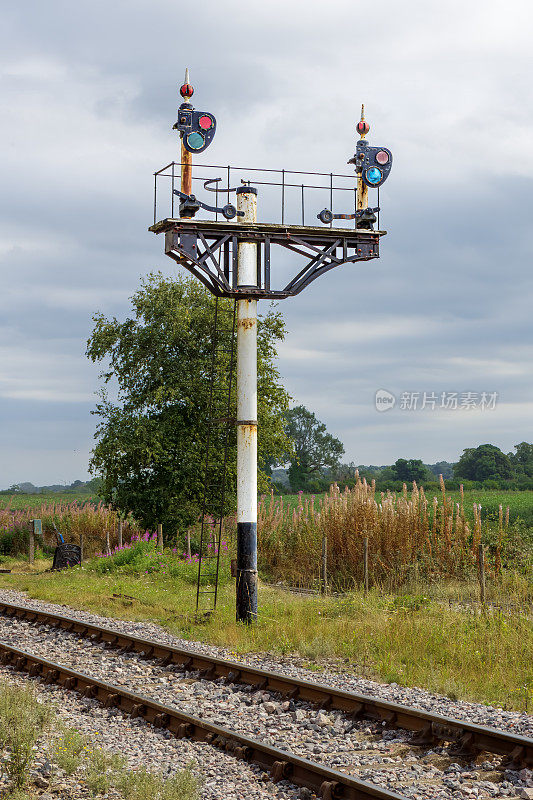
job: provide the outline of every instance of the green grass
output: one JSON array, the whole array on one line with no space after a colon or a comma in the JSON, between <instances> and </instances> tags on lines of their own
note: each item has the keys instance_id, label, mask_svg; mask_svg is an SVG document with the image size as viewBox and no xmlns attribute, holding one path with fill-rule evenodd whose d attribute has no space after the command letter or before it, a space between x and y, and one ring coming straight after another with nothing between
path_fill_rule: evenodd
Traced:
<instances>
[{"instance_id":1,"label":"green grass","mask_svg":"<svg viewBox=\"0 0 533 800\"><path fill-rule=\"evenodd\" d=\"M510 512L510 523L514 523L519 518L528 527L533 528L533 491L488 490L478 489L472 489L464 492L465 502L465 507L469 512L475 502L482 506L482 519L492 518L497 520L499 504L503 505L504 515L508 505ZM459 491L451 491L446 494L456 502L459 502Z\"/></svg>"},{"instance_id":2,"label":"green grass","mask_svg":"<svg viewBox=\"0 0 533 800\"><path fill-rule=\"evenodd\" d=\"M38 703L32 686L22 688L14 687L3 681L0 685L0 750L7 754L0 764L0 773L5 771L14 789L20 790L24 787L28 780L30 768L35 757L35 746L45 730L51 723L52 716L51 709L43 704Z\"/></svg>"},{"instance_id":3,"label":"green grass","mask_svg":"<svg viewBox=\"0 0 533 800\"><path fill-rule=\"evenodd\" d=\"M471 609L449 608L448 597L468 599L475 594L475 587L463 584L437 584L424 594L417 588L399 595L385 595L374 589L367 597L356 591L340 597L297 596L263 586L259 590L260 617L256 626L248 627L235 623L233 581L221 587L217 617L194 619L195 590L191 583L159 573L140 576L118 572L98 574L85 568L56 574L44 573L0 575L0 587L25 590L32 597L122 619L155 621L177 635L226 647L235 655L253 651L268 652L281 656L296 655L317 670L325 659L333 659L346 669L367 677L409 686L418 686L456 698L476 700L522 710L531 707L533 699L533 628L530 617L517 613L505 614L492 609L474 614ZM532 588L523 577L508 575L502 583L488 585L488 600L512 602L518 607L532 601Z\"/></svg>"},{"instance_id":4,"label":"green grass","mask_svg":"<svg viewBox=\"0 0 533 800\"><path fill-rule=\"evenodd\" d=\"M35 494L18 493L12 494L0 494L0 509L6 508L8 504L11 509L15 510L31 508L40 508L41 504L54 503L66 503L77 502L81 504L89 502L98 503L100 499L89 492L74 491L56 492L51 492Z\"/></svg>"}]
</instances>

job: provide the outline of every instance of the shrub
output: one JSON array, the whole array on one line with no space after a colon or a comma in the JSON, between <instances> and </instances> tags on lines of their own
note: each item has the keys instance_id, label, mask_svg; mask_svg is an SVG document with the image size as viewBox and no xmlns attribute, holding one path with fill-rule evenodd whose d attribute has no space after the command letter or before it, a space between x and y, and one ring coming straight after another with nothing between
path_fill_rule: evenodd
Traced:
<instances>
[{"instance_id":1,"label":"shrub","mask_svg":"<svg viewBox=\"0 0 533 800\"><path fill-rule=\"evenodd\" d=\"M88 748L88 742L87 738L74 729L66 729L55 745L51 753L51 756L54 762L69 775L73 774L78 768L82 762Z\"/></svg>"},{"instance_id":2,"label":"shrub","mask_svg":"<svg viewBox=\"0 0 533 800\"><path fill-rule=\"evenodd\" d=\"M263 497L259 505L258 524L260 567L273 579L308 584L318 579L323 537L328 536L328 573L333 583L343 588L363 581L363 542L366 536L369 542L369 571L373 582L393 589L415 577L461 577L474 574L477 566L478 546L482 540L481 506L474 503L472 511L467 513L462 489L457 503L446 494L444 480L440 484L440 497L429 498L415 483L410 493L404 484L402 493L382 492L377 495L374 483L369 484L357 476L356 486L341 493L335 484L326 496L315 502L315 498L303 498L301 492L297 507L284 505L283 498ZM487 569L500 570L509 538L509 519L500 505L496 511L496 516L487 527L486 514L484 520L483 541L491 544L487 557Z\"/></svg>"},{"instance_id":3,"label":"shrub","mask_svg":"<svg viewBox=\"0 0 533 800\"><path fill-rule=\"evenodd\" d=\"M135 772L131 771L125 772L120 776L117 782L117 787L126 800L145 800L149 798L153 800L195 800L198 796L198 782L191 770L191 764L186 769L178 772L173 777L165 778L149 772L143 768Z\"/></svg>"},{"instance_id":4,"label":"shrub","mask_svg":"<svg viewBox=\"0 0 533 800\"><path fill-rule=\"evenodd\" d=\"M131 770L123 757L97 748L88 752L88 763L86 771L87 786L93 795L106 793L112 787L118 790L126 800L193 800L197 800L199 784L191 770L192 764L188 765L186 769L178 772L174 776L167 778L149 772L143 767L137 770Z\"/></svg>"},{"instance_id":5,"label":"shrub","mask_svg":"<svg viewBox=\"0 0 533 800\"><path fill-rule=\"evenodd\" d=\"M100 748L94 748L88 752L89 763L87 767L85 776L88 787L92 794L94 795L107 793L110 788L118 782L120 773L124 770L127 765L125 758L117 754L107 752Z\"/></svg>"},{"instance_id":6,"label":"shrub","mask_svg":"<svg viewBox=\"0 0 533 800\"><path fill-rule=\"evenodd\" d=\"M34 693L31 687L25 688L15 687L3 682L0 686L0 746L8 751L7 759L3 765L4 770L17 789L22 788L26 783L30 766L34 756L34 746L50 722L51 718L50 709L37 701Z\"/></svg>"},{"instance_id":7,"label":"shrub","mask_svg":"<svg viewBox=\"0 0 533 800\"><path fill-rule=\"evenodd\" d=\"M116 547L109 555L100 553L91 561L86 564L86 568L99 574L118 573L133 575L157 575L162 577L179 578L193 584L197 582L198 564L199 558L197 553L192 554L190 558L176 548L167 548L160 550L157 546L156 536L147 532L140 538L133 538L131 542L124 544L122 548ZM219 572L219 583L227 583L230 579L230 561L227 541L223 539L221 545ZM216 559L209 559L202 565L203 584L212 583L216 576ZM208 544L206 548L216 556L217 552L215 544Z\"/></svg>"}]
</instances>

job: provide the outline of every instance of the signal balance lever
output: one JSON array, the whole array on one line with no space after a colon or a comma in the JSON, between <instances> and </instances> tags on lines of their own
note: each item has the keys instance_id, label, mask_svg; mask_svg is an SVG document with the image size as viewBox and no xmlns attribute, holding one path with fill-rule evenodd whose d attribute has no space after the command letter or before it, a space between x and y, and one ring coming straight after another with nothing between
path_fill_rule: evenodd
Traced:
<instances>
[{"instance_id":1,"label":"signal balance lever","mask_svg":"<svg viewBox=\"0 0 533 800\"><path fill-rule=\"evenodd\" d=\"M376 213L381 209L378 207L361 209L351 214L334 214L328 209L324 209L316 216L323 224L328 224L335 219L345 219L350 220L355 219L361 222L358 226L359 228L373 230L373 225L376 221Z\"/></svg>"},{"instance_id":2,"label":"signal balance lever","mask_svg":"<svg viewBox=\"0 0 533 800\"><path fill-rule=\"evenodd\" d=\"M198 210L202 208L208 211L221 213L228 221L238 216L244 216L244 212L238 210L231 204L226 204L224 207L220 208L206 204L196 198L195 194L187 195L174 188L173 193L181 198L180 209L180 216L190 218L194 217Z\"/></svg>"}]
</instances>

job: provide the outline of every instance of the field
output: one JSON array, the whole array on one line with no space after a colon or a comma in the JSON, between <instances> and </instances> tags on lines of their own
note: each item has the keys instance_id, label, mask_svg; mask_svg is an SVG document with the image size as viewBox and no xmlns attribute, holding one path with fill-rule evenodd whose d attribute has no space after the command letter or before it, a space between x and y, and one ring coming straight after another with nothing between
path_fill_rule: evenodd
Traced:
<instances>
[{"instance_id":1,"label":"field","mask_svg":"<svg viewBox=\"0 0 533 800\"><path fill-rule=\"evenodd\" d=\"M79 504L83 504L89 502L98 502L98 499L86 492L66 491L64 492L53 492L34 494L17 493L13 494L0 494L0 510L8 506L15 510L33 508L39 508L42 504L59 503L70 503L75 502Z\"/></svg>"},{"instance_id":2,"label":"field","mask_svg":"<svg viewBox=\"0 0 533 800\"><path fill-rule=\"evenodd\" d=\"M473 489L465 491L464 494L467 513L471 514L471 509L474 503L481 505L483 515L497 515L499 504L510 508L510 522L513 523L518 517L529 527L533 528L533 491L518 491ZM86 492L67 491L69 492L52 492L40 494L0 494L0 510L8 505L13 509L39 508L42 504L75 502L79 504L90 502L97 503L99 499ZM286 505L291 508L297 507L299 500L298 494L284 494L280 496ZM448 496L456 502L460 500L458 491L448 491ZM319 495L303 494L302 500L310 500L313 496L317 500L324 496L324 493ZM439 492L427 492L429 497Z\"/></svg>"},{"instance_id":3,"label":"field","mask_svg":"<svg viewBox=\"0 0 533 800\"><path fill-rule=\"evenodd\" d=\"M471 510L474 503L482 506L482 517L497 519L499 505L502 504L503 508L510 507L510 523L515 523L518 519L522 521L525 527L533 528L533 491L480 490L468 490L464 492L466 506ZM448 493L455 502L459 502L459 491Z\"/></svg>"}]
</instances>

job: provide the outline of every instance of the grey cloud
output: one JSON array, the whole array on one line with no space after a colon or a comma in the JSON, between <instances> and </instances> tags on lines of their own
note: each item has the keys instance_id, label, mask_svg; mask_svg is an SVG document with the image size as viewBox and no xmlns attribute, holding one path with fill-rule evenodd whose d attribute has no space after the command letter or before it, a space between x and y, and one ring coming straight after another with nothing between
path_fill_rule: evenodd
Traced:
<instances>
[{"instance_id":1,"label":"grey cloud","mask_svg":"<svg viewBox=\"0 0 533 800\"><path fill-rule=\"evenodd\" d=\"M94 310L123 317L141 276L155 268L172 277L178 268L164 256L162 239L147 232L152 212L153 171L177 155L177 140L171 129L177 111L177 86L189 65L197 106L215 111L219 127L207 162L347 172L360 102L366 101L371 140L394 149L395 168L381 195L382 223L388 229L378 261L332 270L297 298L280 303L290 334L280 350L280 367L295 398L317 412L346 445L347 456L359 462L385 463L403 455L454 459L466 445L491 440L507 449L529 435L531 407L531 313L533 236L530 219L533 172L533 152L530 147L533 110L528 82L532 64L529 35L533 12L527 0L474 0L466 6L458 0L439 6L411 0L401 6L384 0L378 14L379 41L361 35L362 10L347 0L305 4L276 1L264 5L206 2L190 10L169 0L118 0L113 2L32 1L5 9L0 78L6 116L0 138L6 155L0 211L0 262L2 269L0 348L0 410L2 423L0 486L24 479L45 483L82 477L96 420L88 414L97 384L95 368L83 356ZM380 386L395 392L434 390L499 390L502 400L494 413L473 417L374 411L374 393ZM296 264L282 254L273 265L277 281L287 276ZM263 220L278 213L265 189L259 200ZM309 222L328 199L317 194L308 200ZM61 386L71 400L61 403Z\"/></svg>"}]
</instances>

